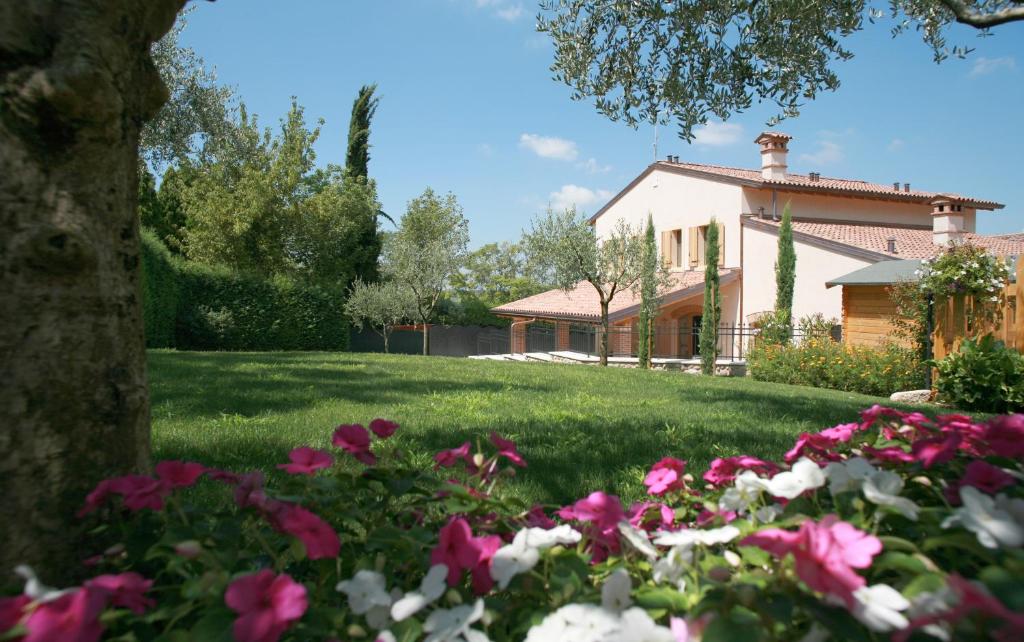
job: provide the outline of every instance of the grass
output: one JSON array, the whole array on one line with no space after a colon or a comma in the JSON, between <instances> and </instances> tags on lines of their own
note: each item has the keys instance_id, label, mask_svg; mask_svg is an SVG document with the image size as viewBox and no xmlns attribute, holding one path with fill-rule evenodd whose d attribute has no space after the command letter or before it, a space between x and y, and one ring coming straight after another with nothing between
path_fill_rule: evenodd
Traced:
<instances>
[{"instance_id":1,"label":"grass","mask_svg":"<svg viewBox=\"0 0 1024 642\"><path fill-rule=\"evenodd\" d=\"M713 457L740 454L776 459L791 446L796 435L854 419L858 411L880 400L857 394L728 378L709 378L672 373L564 365L509 363L401 355L318 353L200 353L153 351L149 353L155 459L191 459L236 470L260 468L270 473L298 445L328 446L334 426L385 417L402 423L395 443L418 454L418 461L428 468L433 452L469 441L484 440L492 429L516 441L529 464L512 483L514 493L542 503L566 503L599 488L636 500L643 492L642 479L651 464L667 454L685 459L695 476L703 472Z\"/></svg>"}]
</instances>

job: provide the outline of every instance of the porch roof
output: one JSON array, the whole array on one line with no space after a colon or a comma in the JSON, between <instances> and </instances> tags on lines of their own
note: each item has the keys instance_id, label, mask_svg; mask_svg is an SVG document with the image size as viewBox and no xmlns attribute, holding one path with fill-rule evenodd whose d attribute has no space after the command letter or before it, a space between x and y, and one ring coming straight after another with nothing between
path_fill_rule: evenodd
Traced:
<instances>
[{"instance_id":1,"label":"porch roof","mask_svg":"<svg viewBox=\"0 0 1024 642\"><path fill-rule=\"evenodd\" d=\"M531 317L561 320L572 320L591 323L600 322L600 301L594 286L582 280L571 290L554 289L493 308L491 312L499 316L514 317ZM661 306L674 303L703 294L704 270L688 270L672 274L671 286L661 295ZM614 322L639 314L640 297L629 289L615 295L609 306L609 320ZM738 268L722 268L719 272L721 285L727 285L739 276Z\"/></svg>"}]
</instances>

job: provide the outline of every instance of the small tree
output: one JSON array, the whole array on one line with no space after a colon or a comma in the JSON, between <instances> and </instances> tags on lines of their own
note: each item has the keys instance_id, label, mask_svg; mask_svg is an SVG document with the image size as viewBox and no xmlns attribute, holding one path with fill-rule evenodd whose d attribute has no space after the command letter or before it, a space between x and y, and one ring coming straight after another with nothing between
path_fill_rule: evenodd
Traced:
<instances>
[{"instance_id":1,"label":"small tree","mask_svg":"<svg viewBox=\"0 0 1024 642\"><path fill-rule=\"evenodd\" d=\"M718 268L719 249L718 232L718 223L713 217L708 227L705 252L706 265L705 270L705 286L702 319L699 341L703 374L713 375L717 358L718 327L721 314L720 283Z\"/></svg>"},{"instance_id":2,"label":"small tree","mask_svg":"<svg viewBox=\"0 0 1024 642\"><path fill-rule=\"evenodd\" d=\"M641 259L640 295L641 299L638 326L638 361L641 368L650 369L653 345L653 325L656 317L658 305L657 297L658 285L657 281L658 273L658 253L652 216L649 214L646 226Z\"/></svg>"},{"instance_id":3,"label":"small tree","mask_svg":"<svg viewBox=\"0 0 1024 642\"><path fill-rule=\"evenodd\" d=\"M414 316L416 307L410 290L392 281L385 282L367 283L360 280L354 283L344 306L345 313L360 331L366 324L384 339L384 353L389 353L389 338L395 326Z\"/></svg>"},{"instance_id":4,"label":"small tree","mask_svg":"<svg viewBox=\"0 0 1024 642\"><path fill-rule=\"evenodd\" d=\"M582 281L589 283L599 296L601 336L599 347L600 365L607 366L609 325L608 312L610 302L623 291L634 288L640 280L643 245L642 235L623 220L619 221L609 237L599 242L594 229L583 215L578 215L574 207L557 213L549 209L546 215L534 220L531 231L523 235L530 253L538 261L552 266L553 278L558 287L566 291L572 290Z\"/></svg>"},{"instance_id":5,"label":"small tree","mask_svg":"<svg viewBox=\"0 0 1024 642\"><path fill-rule=\"evenodd\" d=\"M469 237L468 224L454 195L450 193L441 198L428 187L421 196L410 201L397 231L387 237L384 247L383 271L386 276L412 292L415 308L414 318L423 325L423 355L429 354L429 334L428 325L433 319L438 301L452 275L458 271L465 260Z\"/></svg>"},{"instance_id":6,"label":"small tree","mask_svg":"<svg viewBox=\"0 0 1024 642\"><path fill-rule=\"evenodd\" d=\"M788 342L792 334L792 310L795 281L795 272L796 258L793 240L791 214L788 203L784 209L778 240L778 253L775 267L777 292L776 297L775 314L780 336L779 341L783 343Z\"/></svg>"}]
</instances>

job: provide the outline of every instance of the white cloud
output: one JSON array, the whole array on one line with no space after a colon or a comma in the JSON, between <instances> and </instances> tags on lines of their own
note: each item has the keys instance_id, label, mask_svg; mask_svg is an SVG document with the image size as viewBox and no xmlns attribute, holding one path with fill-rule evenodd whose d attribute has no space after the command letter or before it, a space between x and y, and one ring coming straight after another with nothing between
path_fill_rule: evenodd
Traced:
<instances>
[{"instance_id":1,"label":"white cloud","mask_svg":"<svg viewBox=\"0 0 1024 642\"><path fill-rule=\"evenodd\" d=\"M585 161L577 164L577 167L584 170L589 173L593 174L602 173L606 173L612 170L612 166L608 165L601 165L595 158L591 157Z\"/></svg>"},{"instance_id":2,"label":"white cloud","mask_svg":"<svg viewBox=\"0 0 1024 642\"><path fill-rule=\"evenodd\" d=\"M887 150L891 152L897 152L902 150L905 146L905 140L898 138L893 138L887 146Z\"/></svg>"},{"instance_id":3,"label":"white cloud","mask_svg":"<svg viewBox=\"0 0 1024 642\"><path fill-rule=\"evenodd\" d=\"M844 154L841 146L837 142L826 140L818 141L818 149L813 154L800 154L800 160L814 166L820 166L834 164L841 162L844 158Z\"/></svg>"},{"instance_id":4,"label":"white cloud","mask_svg":"<svg viewBox=\"0 0 1024 642\"><path fill-rule=\"evenodd\" d=\"M594 190L572 184L565 184L556 192L550 193L550 207L555 210L563 210L574 206L582 208L606 201L615 195L612 191L600 189Z\"/></svg>"},{"instance_id":5,"label":"white cloud","mask_svg":"<svg viewBox=\"0 0 1024 642\"><path fill-rule=\"evenodd\" d=\"M520 137L518 146L533 152L540 157L568 161L575 161L578 155L578 150L575 142L565 139L524 133Z\"/></svg>"},{"instance_id":6,"label":"white cloud","mask_svg":"<svg viewBox=\"0 0 1024 642\"><path fill-rule=\"evenodd\" d=\"M1016 67L1016 60L1011 56L1006 57L992 58L980 57L975 59L969 75L973 77L992 74L1004 69L1008 71L1013 71Z\"/></svg>"},{"instance_id":7,"label":"white cloud","mask_svg":"<svg viewBox=\"0 0 1024 642\"><path fill-rule=\"evenodd\" d=\"M724 146L733 144L739 141L743 133L743 127L738 124L730 123L708 122L707 124L697 127L694 131L694 143L698 145L709 146Z\"/></svg>"},{"instance_id":8,"label":"white cloud","mask_svg":"<svg viewBox=\"0 0 1024 642\"><path fill-rule=\"evenodd\" d=\"M519 4L499 8L495 14L501 19L510 22L516 21L523 15L524 11L523 5Z\"/></svg>"}]
</instances>

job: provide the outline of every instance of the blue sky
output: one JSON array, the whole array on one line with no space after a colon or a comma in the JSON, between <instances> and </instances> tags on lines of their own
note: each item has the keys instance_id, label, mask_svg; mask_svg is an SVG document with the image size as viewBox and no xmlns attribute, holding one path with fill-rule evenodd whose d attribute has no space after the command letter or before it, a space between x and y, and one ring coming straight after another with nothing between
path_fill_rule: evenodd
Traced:
<instances>
[{"instance_id":1,"label":"blue sky","mask_svg":"<svg viewBox=\"0 0 1024 642\"><path fill-rule=\"evenodd\" d=\"M361 84L377 82L381 103L372 127L370 173L376 180L384 209L395 216L426 187L456 194L470 223L472 244L517 239L532 217L548 206L575 201L583 211L593 212L652 162L653 128L633 129L600 116L589 102L573 102L568 88L550 79L551 48L544 35L534 32L535 4L511 0L382 0L378 2L249 0L198 2L183 37L266 124L275 125L296 95L310 122L322 116L326 121L317 145L318 163L343 162L350 105ZM999 26L989 38L978 38L972 29L955 28L950 39L977 48L967 59L933 64L929 50L913 32L892 40L883 21L847 41L857 57L837 66L843 87L807 105L800 116L775 127L794 136L790 146L790 170L889 183L899 180L920 188L955 192L1005 203L1005 209L979 217L979 232L998 233L1024 231L1024 118L1024 24ZM756 168L761 161L753 140L774 112L768 105L703 130L697 144L684 144L669 127L660 128L659 157L672 153L687 161Z\"/></svg>"}]
</instances>

